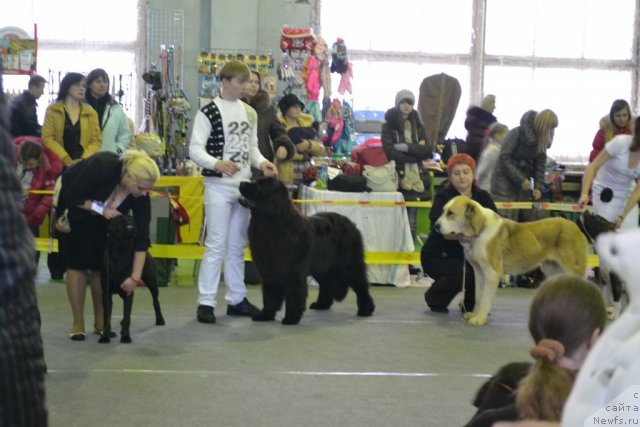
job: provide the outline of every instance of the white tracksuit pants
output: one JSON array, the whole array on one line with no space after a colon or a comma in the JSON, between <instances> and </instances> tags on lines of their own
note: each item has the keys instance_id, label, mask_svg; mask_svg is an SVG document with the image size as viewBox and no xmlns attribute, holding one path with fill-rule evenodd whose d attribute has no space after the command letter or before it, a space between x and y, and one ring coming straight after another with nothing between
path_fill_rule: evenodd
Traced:
<instances>
[{"instance_id":1,"label":"white tracksuit pants","mask_svg":"<svg viewBox=\"0 0 640 427\"><path fill-rule=\"evenodd\" d=\"M198 299L198 304L216 307L216 298L223 265L224 265L224 279L227 290L225 298L228 304L233 305L240 303L246 296L246 287L244 281L244 251L246 243L248 223L250 214L248 209L239 204L239 188L205 180L204 202L206 221L206 235L204 243L206 248L199 272L198 283L199 294Z\"/></svg>"}]
</instances>

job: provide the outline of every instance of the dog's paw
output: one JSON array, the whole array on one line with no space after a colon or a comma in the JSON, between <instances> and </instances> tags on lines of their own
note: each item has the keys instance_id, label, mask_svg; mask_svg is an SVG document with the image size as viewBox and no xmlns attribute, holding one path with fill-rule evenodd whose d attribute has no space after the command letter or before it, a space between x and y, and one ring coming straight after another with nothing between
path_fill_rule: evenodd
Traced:
<instances>
[{"instance_id":1,"label":"dog's paw","mask_svg":"<svg viewBox=\"0 0 640 427\"><path fill-rule=\"evenodd\" d=\"M472 325L479 326L485 325L487 321L487 317L485 316L477 315L473 315L467 319L468 324Z\"/></svg>"},{"instance_id":2,"label":"dog's paw","mask_svg":"<svg viewBox=\"0 0 640 427\"><path fill-rule=\"evenodd\" d=\"M331 304L322 304L318 302L314 302L309 305L310 310L311 309L316 310L328 310L331 306Z\"/></svg>"},{"instance_id":3,"label":"dog's paw","mask_svg":"<svg viewBox=\"0 0 640 427\"><path fill-rule=\"evenodd\" d=\"M165 321L164 318L160 317L162 318L157 318L156 321L156 325L163 326L165 325Z\"/></svg>"},{"instance_id":4,"label":"dog's paw","mask_svg":"<svg viewBox=\"0 0 640 427\"><path fill-rule=\"evenodd\" d=\"M274 321L275 319L275 314L268 314L263 311L260 311L252 316L252 320L255 321Z\"/></svg>"},{"instance_id":5,"label":"dog's paw","mask_svg":"<svg viewBox=\"0 0 640 427\"><path fill-rule=\"evenodd\" d=\"M466 312L464 313L463 314L463 318L467 321L468 321L476 315L472 312Z\"/></svg>"},{"instance_id":6,"label":"dog's paw","mask_svg":"<svg viewBox=\"0 0 640 427\"><path fill-rule=\"evenodd\" d=\"M281 324L282 323L284 325L297 325L300 321L300 317L293 318L289 318L285 316L282 320Z\"/></svg>"},{"instance_id":7,"label":"dog's paw","mask_svg":"<svg viewBox=\"0 0 640 427\"><path fill-rule=\"evenodd\" d=\"M368 307L360 308L358 309L357 316L362 317L367 317L372 316L373 313L375 308L374 306L370 306L372 307Z\"/></svg>"},{"instance_id":8,"label":"dog's paw","mask_svg":"<svg viewBox=\"0 0 640 427\"><path fill-rule=\"evenodd\" d=\"M130 336L126 335L122 335L120 341L122 343L132 343L132 340Z\"/></svg>"},{"instance_id":9,"label":"dog's paw","mask_svg":"<svg viewBox=\"0 0 640 427\"><path fill-rule=\"evenodd\" d=\"M104 334L102 335L101 335L98 342L101 343L110 343L111 340L109 336L105 336Z\"/></svg>"}]
</instances>

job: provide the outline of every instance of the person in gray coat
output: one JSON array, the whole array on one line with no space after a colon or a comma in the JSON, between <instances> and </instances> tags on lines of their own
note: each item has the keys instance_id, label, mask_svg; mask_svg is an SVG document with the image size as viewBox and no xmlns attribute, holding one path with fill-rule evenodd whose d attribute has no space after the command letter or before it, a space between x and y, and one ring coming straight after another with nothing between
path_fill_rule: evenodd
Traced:
<instances>
[{"instance_id":1,"label":"person in gray coat","mask_svg":"<svg viewBox=\"0 0 640 427\"><path fill-rule=\"evenodd\" d=\"M542 194L547 150L551 145L558 122L557 115L549 109L538 112L531 110L526 112L522 117L519 126L512 129L508 133L503 141L498 160L492 176L490 193L496 202L522 202L540 199ZM532 210L521 210L499 210L501 215L513 220L529 221L534 219Z\"/></svg>"}]
</instances>

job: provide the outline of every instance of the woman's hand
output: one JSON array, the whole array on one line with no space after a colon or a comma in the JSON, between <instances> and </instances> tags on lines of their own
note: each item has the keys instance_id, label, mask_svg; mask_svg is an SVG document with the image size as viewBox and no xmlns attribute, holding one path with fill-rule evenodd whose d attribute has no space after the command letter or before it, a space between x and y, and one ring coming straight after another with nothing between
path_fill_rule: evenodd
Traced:
<instances>
[{"instance_id":1,"label":"woman's hand","mask_svg":"<svg viewBox=\"0 0 640 427\"><path fill-rule=\"evenodd\" d=\"M534 189L533 192L533 200L537 200L541 199L542 194L540 190L538 189Z\"/></svg>"},{"instance_id":2,"label":"woman's hand","mask_svg":"<svg viewBox=\"0 0 640 427\"><path fill-rule=\"evenodd\" d=\"M260 166L260 168L265 176L273 177L277 176L278 172L276 166L272 163L268 161L264 161Z\"/></svg>"},{"instance_id":3,"label":"woman's hand","mask_svg":"<svg viewBox=\"0 0 640 427\"><path fill-rule=\"evenodd\" d=\"M103 216L107 219L111 219L121 215L120 211L114 208L107 207L104 209Z\"/></svg>"},{"instance_id":4,"label":"woman's hand","mask_svg":"<svg viewBox=\"0 0 640 427\"><path fill-rule=\"evenodd\" d=\"M300 153L305 153L309 151L311 147L311 143L309 140L305 139L300 142L301 143L296 144L296 150Z\"/></svg>"},{"instance_id":5,"label":"woman's hand","mask_svg":"<svg viewBox=\"0 0 640 427\"><path fill-rule=\"evenodd\" d=\"M215 170L223 174L228 176L232 176L241 169L239 167L235 162L228 160L218 160L215 164Z\"/></svg>"},{"instance_id":6,"label":"woman's hand","mask_svg":"<svg viewBox=\"0 0 640 427\"><path fill-rule=\"evenodd\" d=\"M120 286L123 291L128 295L132 293L138 285L138 281L136 281L131 277L127 277L122 283Z\"/></svg>"},{"instance_id":7,"label":"woman's hand","mask_svg":"<svg viewBox=\"0 0 640 427\"><path fill-rule=\"evenodd\" d=\"M619 229L619 228L624 220L624 216L620 215L616 217L612 224L614 229L615 230Z\"/></svg>"},{"instance_id":8,"label":"woman's hand","mask_svg":"<svg viewBox=\"0 0 640 427\"><path fill-rule=\"evenodd\" d=\"M522 181L521 188L523 191L527 191L531 190L531 183L529 179L526 179Z\"/></svg>"},{"instance_id":9,"label":"woman's hand","mask_svg":"<svg viewBox=\"0 0 640 427\"><path fill-rule=\"evenodd\" d=\"M588 204L589 200L589 195L587 194L582 194L579 199L577 203L580 207L582 209Z\"/></svg>"},{"instance_id":10,"label":"woman's hand","mask_svg":"<svg viewBox=\"0 0 640 427\"><path fill-rule=\"evenodd\" d=\"M286 148L283 146L281 146L276 149L276 158L280 160L282 160L286 159L288 153Z\"/></svg>"}]
</instances>

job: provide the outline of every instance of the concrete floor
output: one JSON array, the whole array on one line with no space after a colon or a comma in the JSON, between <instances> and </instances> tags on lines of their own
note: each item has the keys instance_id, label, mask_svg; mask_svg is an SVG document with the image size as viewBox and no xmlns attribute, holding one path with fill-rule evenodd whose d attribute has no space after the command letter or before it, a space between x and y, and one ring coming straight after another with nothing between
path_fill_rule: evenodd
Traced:
<instances>
[{"instance_id":1,"label":"concrete floor","mask_svg":"<svg viewBox=\"0 0 640 427\"><path fill-rule=\"evenodd\" d=\"M286 327L277 322L257 323L248 319L227 317L223 295L219 295L218 323L214 325L199 324L195 318L197 288L190 277L159 291L167 326L155 326L150 295L145 289L137 290L133 309L132 344L120 344L118 337L110 344L99 344L97 335L89 335L85 342L72 342L68 337L71 319L64 283L49 281L47 268L41 263L37 284L48 373L46 387L51 427L94 426L308 426L395 426L462 426L475 411L470 402L481 383L504 363L528 359L529 339L526 322L532 291L525 289L500 289L487 327L466 326L457 308L446 314L427 314L423 296L425 288L373 287L371 291L377 306L373 318L357 319L354 293L327 312L306 311L300 325ZM260 287L249 286L249 299L261 306ZM114 324L120 321L122 304L116 298ZM93 324L90 297L86 304L87 325ZM316 290L311 288L309 302L315 298Z\"/></svg>"}]
</instances>

